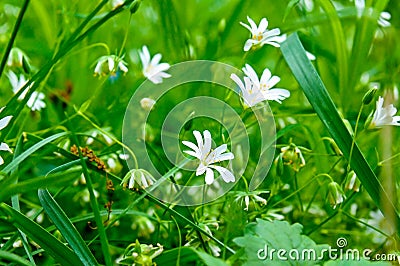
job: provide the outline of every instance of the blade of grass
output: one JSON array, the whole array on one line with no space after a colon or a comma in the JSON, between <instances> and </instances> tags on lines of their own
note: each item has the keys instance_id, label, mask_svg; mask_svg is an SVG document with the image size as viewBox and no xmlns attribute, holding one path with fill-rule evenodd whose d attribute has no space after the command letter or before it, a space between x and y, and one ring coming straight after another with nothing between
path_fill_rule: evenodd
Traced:
<instances>
[{"instance_id":1,"label":"blade of grass","mask_svg":"<svg viewBox=\"0 0 400 266\"><path fill-rule=\"evenodd\" d=\"M14 26L13 31L9 40L1 61L0 66L0 79L1 77L5 66L11 50L12 48L23 18L26 11L28 7L30 0L25 0L18 15L17 20Z\"/></svg>"},{"instance_id":2,"label":"blade of grass","mask_svg":"<svg viewBox=\"0 0 400 266\"><path fill-rule=\"evenodd\" d=\"M39 225L34 222L21 213L15 210L6 204L4 203L0 203L0 211L2 211L9 217L4 221L7 221L15 227L19 229L29 236L33 240L38 244L47 252L57 261L62 265L83 265L75 253L56 238ZM2 216L1 219L5 219Z\"/></svg>"},{"instance_id":3,"label":"blade of grass","mask_svg":"<svg viewBox=\"0 0 400 266\"><path fill-rule=\"evenodd\" d=\"M58 173L51 175L32 178L15 184L9 184L8 179L0 183L0 187L3 187L0 191L0 201L4 201L7 198L13 195L35 190L46 187L58 187L70 184L73 181L78 178L82 170L80 169L72 170L68 172Z\"/></svg>"},{"instance_id":4,"label":"blade of grass","mask_svg":"<svg viewBox=\"0 0 400 266\"><path fill-rule=\"evenodd\" d=\"M11 172L17 168L19 164L36 151L44 146L49 143L61 137L65 136L70 133L66 132L61 132L44 139L34 145L17 157L4 168L2 172L6 173L7 174Z\"/></svg>"},{"instance_id":5,"label":"blade of grass","mask_svg":"<svg viewBox=\"0 0 400 266\"><path fill-rule=\"evenodd\" d=\"M32 264L28 261L22 258L17 255L10 252L5 251L1 250L0 251L0 258L2 262L3 260L3 259L7 261L14 262L18 264L18 265L25 266L31 266L35 264Z\"/></svg>"},{"instance_id":6,"label":"blade of grass","mask_svg":"<svg viewBox=\"0 0 400 266\"><path fill-rule=\"evenodd\" d=\"M31 253L30 247L28 244L27 238L25 234L20 230L18 228L18 232L22 240L23 246L26 253L28 257L30 262L34 265L36 265L36 264ZM22 151L23 139L23 135L21 135L18 140L14 152L13 159L14 159L20 155ZM11 198L12 207L16 210L20 212L19 196L18 194L14 194ZM14 183L18 183L18 177L16 169L12 171L11 176L11 180L15 180Z\"/></svg>"},{"instance_id":7,"label":"blade of grass","mask_svg":"<svg viewBox=\"0 0 400 266\"><path fill-rule=\"evenodd\" d=\"M336 10L331 1L327 0L320 0L319 2L321 6L324 10L327 16L331 23L332 32L335 46L336 53L337 67L339 82L339 91L341 96L343 96L343 92L346 91L346 87L348 84L348 56L346 48L346 38L344 34L342 26ZM345 97L340 97L343 99Z\"/></svg>"},{"instance_id":8,"label":"blade of grass","mask_svg":"<svg viewBox=\"0 0 400 266\"><path fill-rule=\"evenodd\" d=\"M357 144L354 145L351 161L349 157L352 141L352 136L348 131L337 110L323 83L315 69L307 57L304 49L296 32L290 36L287 41L282 44L281 49L284 57L286 61L303 91L316 112L347 160L351 162L351 167L355 172L374 202L384 214L387 209L382 206L388 204L396 214L398 232L400 232L398 211L380 182L361 152Z\"/></svg>"},{"instance_id":9,"label":"blade of grass","mask_svg":"<svg viewBox=\"0 0 400 266\"><path fill-rule=\"evenodd\" d=\"M98 233L100 238L101 247L103 254L104 259L107 266L112 265L111 255L110 255L108 239L106 233L106 231L104 227L97 200L95 196L94 191L92 180L90 175L86 161L83 156L81 151L78 147L78 151L83 173L89 193L89 197L92 209L95 217L96 225L98 229ZM74 142L80 147L78 139L74 132L72 130L72 137Z\"/></svg>"},{"instance_id":10,"label":"blade of grass","mask_svg":"<svg viewBox=\"0 0 400 266\"><path fill-rule=\"evenodd\" d=\"M96 260L83 239L62 209L50 194L47 189L39 189L38 194L39 200L43 207L43 208L52 221L69 244L72 249L78 256L82 263L89 266L98 264Z\"/></svg>"}]
</instances>

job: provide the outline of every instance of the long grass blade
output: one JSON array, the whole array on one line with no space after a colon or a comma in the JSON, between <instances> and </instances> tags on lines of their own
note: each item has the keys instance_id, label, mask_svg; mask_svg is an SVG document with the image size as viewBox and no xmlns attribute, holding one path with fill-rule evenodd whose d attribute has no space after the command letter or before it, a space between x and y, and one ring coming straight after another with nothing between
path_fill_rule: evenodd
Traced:
<instances>
[{"instance_id":1,"label":"long grass blade","mask_svg":"<svg viewBox=\"0 0 400 266\"><path fill-rule=\"evenodd\" d=\"M0 210L8 216L8 219L6 220L14 226L22 231L38 244L47 252L57 261L62 265L82 265L81 261L73 251L62 243L56 238L39 225L28 218L26 216L15 210L6 204L2 203L0 205Z\"/></svg>"},{"instance_id":2,"label":"long grass blade","mask_svg":"<svg viewBox=\"0 0 400 266\"><path fill-rule=\"evenodd\" d=\"M375 203L384 214L388 209L382 205L389 205L392 210L396 212L398 221L398 213L394 203L390 199L387 193L361 152L355 143L351 160L350 159L350 151L352 143L352 137L347 129L336 108L329 94L315 69L307 57L304 49L296 32L290 36L287 41L282 44L281 49L284 57L300 86L319 117L343 153L347 160L351 162L351 167L355 172L365 188ZM399 224L397 220L397 228Z\"/></svg>"}]
</instances>

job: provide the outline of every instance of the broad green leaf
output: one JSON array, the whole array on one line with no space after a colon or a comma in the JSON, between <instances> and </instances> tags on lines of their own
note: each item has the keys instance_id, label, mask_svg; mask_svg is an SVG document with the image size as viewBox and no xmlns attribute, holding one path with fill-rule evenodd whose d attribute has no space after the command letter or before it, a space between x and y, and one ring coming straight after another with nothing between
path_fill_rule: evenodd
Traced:
<instances>
[{"instance_id":1,"label":"broad green leaf","mask_svg":"<svg viewBox=\"0 0 400 266\"><path fill-rule=\"evenodd\" d=\"M196 249L188 247L183 247L179 248L175 248L164 252L153 260L159 265L166 265L164 266L173 265L177 265L177 261L179 261L180 265L192 265L200 260L204 265L211 266L228 266L223 260L214 257L204 252L196 250Z\"/></svg>"},{"instance_id":2,"label":"broad green leaf","mask_svg":"<svg viewBox=\"0 0 400 266\"><path fill-rule=\"evenodd\" d=\"M351 162L351 167L355 172L369 194L375 203L383 213L387 213L389 207L391 211L395 211L398 219L398 214L397 209L368 163L361 152L357 144L355 143L351 160L350 159L350 151L352 143L352 137L340 116L329 94L315 69L307 57L304 49L296 33L290 36L287 41L282 44L281 49L284 57L288 65L312 106L338 146L347 160ZM387 206L383 209L383 203ZM397 226L400 225L397 221Z\"/></svg>"},{"instance_id":3,"label":"broad green leaf","mask_svg":"<svg viewBox=\"0 0 400 266\"><path fill-rule=\"evenodd\" d=\"M34 264L32 264L28 261L23 258L22 258L17 255L10 252L5 251L1 250L0 251L0 259L2 262L7 261L16 263L17 265L26 266L31 266Z\"/></svg>"},{"instance_id":4,"label":"broad green leaf","mask_svg":"<svg viewBox=\"0 0 400 266\"><path fill-rule=\"evenodd\" d=\"M39 200L42 204L43 208L52 221L77 255L84 265L96 265L98 264L96 260L83 239L62 209L50 194L47 189L40 189L38 192Z\"/></svg>"},{"instance_id":5,"label":"broad green leaf","mask_svg":"<svg viewBox=\"0 0 400 266\"><path fill-rule=\"evenodd\" d=\"M15 210L6 204L2 203L0 205L0 211L4 212L8 217L7 221L14 226L23 232L39 245L43 249L47 252L58 262L62 265L82 265L81 261L73 251L62 243L56 238L39 225L28 218L26 216Z\"/></svg>"},{"instance_id":6,"label":"broad green leaf","mask_svg":"<svg viewBox=\"0 0 400 266\"><path fill-rule=\"evenodd\" d=\"M245 255L245 261L243 265L249 265L253 266L260 265L286 265L314 265L318 262L323 250L328 248L328 245L318 245L310 238L302 234L303 225L297 223L292 225L285 221L269 221L261 219L257 219L256 223L251 223L246 226L244 237L238 237L233 240L236 244L244 249ZM279 255L281 258L278 257L278 250L285 250L286 254Z\"/></svg>"},{"instance_id":7,"label":"broad green leaf","mask_svg":"<svg viewBox=\"0 0 400 266\"><path fill-rule=\"evenodd\" d=\"M387 266L392 265L388 262L382 261L370 261L363 259L362 259L354 261L355 260L332 260L325 263L324 262L324 266L362 266L366 265L381 266Z\"/></svg>"}]
</instances>

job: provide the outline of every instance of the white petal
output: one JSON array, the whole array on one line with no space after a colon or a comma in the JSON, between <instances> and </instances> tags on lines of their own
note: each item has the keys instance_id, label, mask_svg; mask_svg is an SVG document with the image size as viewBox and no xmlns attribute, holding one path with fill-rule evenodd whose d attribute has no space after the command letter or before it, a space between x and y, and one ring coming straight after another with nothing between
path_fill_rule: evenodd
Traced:
<instances>
[{"instance_id":1,"label":"white petal","mask_svg":"<svg viewBox=\"0 0 400 266\"><path fill-rule=\"evenodd\" d=\"M209 131L207 130L206 129L203 133L204 137L204 147L201 149L202 157L204 157L210 152L212 143L211 135Z\"/></svg>"},{"instance_id":2,"label":"white petal","mask_svg":"<svg viewBox=\"0 0 400 266\"><path fill-rule=\"evenodd\" d=\"M0 150L4 151L8 151L8 152L12 153L12 151L7 144L3 142L3 143L0 144Z\"/></svg>"},{"instance_id":3,"label":"white petal","mask_svg":"<svg viewBox=\"0 0 400 266\"><path fill-rule=\"evenodd\" d=\"M270 79L272 75L271 71L267 68L265 68L262 74L260 81L261 85L266 85Z\"/></svg>"},{"instance_id":4,"label":"white petal","mask_svg":"<svg viewBox=\"0 0 400 266\"><path fill-rule=\"evenodd\" d=\"M192 149L193 151L198 152L199 150L199 148L193 143L189 141L182 141L182 144Z\"/></svg>"},{"instance_id":5,"label":"white petal","mask_svg":"<svg viewBox=\"0 0 400 266\"><path fill-rule=\"evenodd\" d=\"M258 29L259 32L263 32L267 29L268 25L268 22L266 18L263 18L260 23Z\"/></svg>"},{"instance_id":6,"label":"white petal","mask_svg":"<svg viewBox=\"0 0 400 266\"><path fill-rule=\"evenodd\" d=\"M218 171L223 179L226 183L233 182L235 182L235 178L233 174L227 169L223 167L219 166L211 165L209 167L214 169Z\"/></svg>"},{"instance_id":7,"label":"white petal","mask_svg":"<svg viewBox=\"0 0 400 266\"><path fill-rule=\"evenodd\" d=\"M258 88L260 85L260 83L257 74L253 68L248 64L247 63L243 69L242 67L243 72L249 77L253 84L257 86Z\"/></svg>"},{"instance_id":8,"label":"white petal","mask_svg":"<svg viewBox=\"0 0 400 266\"><path fill-rule=\"evenodd\" d=\"M2 157L0 155L0 165L3 165L4 163L4 161Z\"/></svg>"},{"instance_id":9,"label":"white petal","mask_svg":"<svg viewBox=\"0 0 400 266\"><path fill-rule=\"evenodd\" d=\"M239 77L235 74L231 74L230 77L239 87L242 90L240 91L244 91L245 90L243 82L241 81Z\"/></svg>"},{"instance_id":10,"label":"white petal","mask_svg":"<svg viewBox=\"0 0 400 266\"><path fill-rule=\"evenodd\" d=\"M253 45L253 40L249 39L245 42L244 49L245 53L246 52L250 50L250 49Z\"/></svg>"},{"instance_id":11,"label":"white petal","mask_svg":"<svg viewBox=\"0 0 400 266\"><path fill-rule=\"evenodd\" d=\"M251 30L252 34L256 33L257 29L257 26L253 20L248 16L247 15L247 19L251 27Z\"/></svg>"},{"instance_id":12,"label":"white petal","mask_svg":"<svg viewBox=\"0 0 400 266\"><path fill-rule=\"evenodd\" d=\"M194 129L193 134L195 137L197 142L197 146L199 150L200 151L201 151L204 145L202 136L200 132L196 130L195 131Z\"/></svg>"},{"instance_id":13,"label":"white petal","mask_svg":"<svg viewBox=\"0 0 400 266\"><path fill-rule=\"evenodd\" d=\"M1 119L0 120L0 130L4 129L9 123L11 120L13 116L9 115L11 116L7 116Z\"/></svg>"},{"instance_id":14,"label":"white petal","mask_svg":"<svg viewBox=\"0 0 400 266\"><path fill-rule=\"evenodd\" d=\"M212 184L214 180L214 175L213 171L209 168L206 168L205 183L208 185Z\"/></svg>"},{"instance_id":15,"label":"white petal","mask_svg":"<svg viewBox=\"0 0 400 266\"><path fill-rule=\"evenodd\" d=\"M158 65L158 64L160 61L162 57L160 53L159 53L155 55L151 60L150 64L154 66Z\"/></svg>"}]
</instances>

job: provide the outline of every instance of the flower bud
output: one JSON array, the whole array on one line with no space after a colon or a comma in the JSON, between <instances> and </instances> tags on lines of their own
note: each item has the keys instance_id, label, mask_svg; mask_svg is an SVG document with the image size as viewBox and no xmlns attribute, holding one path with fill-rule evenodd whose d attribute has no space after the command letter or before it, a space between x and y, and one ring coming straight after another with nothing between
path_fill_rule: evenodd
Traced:
<instances>
[{"instance_id":1,"label":"flower bud","mask_svg":"<svg viewBox=\"0 0 400 266\"><path fill-rule=\"evenodd\" d=\"M23 69L25 73L30 73L31 69L30 62L29 64L29 59L27 56L21 49L15 47L11 49L9 56L7 60L7 65L8 67L21 68Z\"/></svg>"},{"instance_id":2,"label":"flower bud","mask_svg":"<svg viewBox=\"0 0 400 266\"><path fill-rule=\"evenodd\" d=\"M137 0L135 1L131 4L129 8L131 13L132 14L137 13L135 12L139 9L141 2L141 0Z\"/></svg>"},{"instance_id":3,"label":"flower bud","mask_svg":"<svg viewBox=\"0 0 400 266\"><path fill-rule=\"evenodd\" d=\"M150 111L153 107L156 102L156 101L150 98L144 98L140 100L140 104L143 110L144 109L146 111Z\"/></svg>"},{"instance_id":4,"label":"flower bud","mask_svg":"<svg viewBox=\"0 0 400 266\"><path fill-rule=\"evenodd\" d=\"M373 86L373 87L369 89L365 95L363 97L362 101L364 105L366 105L370 104L373 99L375 94L378 89L378 87L377 86Z\"/></svg>"},{"instance_id":5,"label":"flower bud","mask_svg":"<svg viewBox=\"0 0 400 266\"><path fill-rule=\"evenodd\" d=\"M282 158L284 164L292 166L292 167L295 171L299 171L301 169L300 168L304 167L306 163L301 151L296 145L292 143L288 146L281 148L281 152Z\"/></svg>"},{"instance_id":6,"label":"flower bud","mask_svg":"<svg viewBox=\"0 0 400 266\"><path fill-rule=\"evenodd\" d=\"M344 201L344 194L339 184L333 181L329 183L328 188L328 198L329 202L333 209L334 209L340 204Z\"/></svg>"},{"instance_id":7,"label":"flower bud","mask_svg":"<svg viewBox=\"0 0 400 266\"><path fill-rule=\"evenodd\" d=\"M345 190L351 190L357 192L359 192L361 183L357 177L354 171L350 171L347 175L346 177Z\"/></svg>"},{"instance_id":8,"label":"flower bud","mask_svg":"<svg viewBox=\"0 0 400 266\"><path fill-rule=\"evenodd\" d=\"M145 189L149 187L155 183L156 181L154 177L148 172L146 170L140 169L133 169L126 174L121 183L121 184L124 188L128 187L130 189L137 189L135 190L141 189Z\"/></svg>"}]
</instances>

